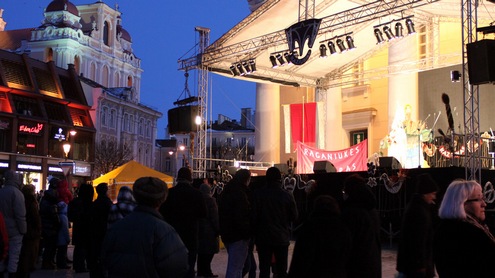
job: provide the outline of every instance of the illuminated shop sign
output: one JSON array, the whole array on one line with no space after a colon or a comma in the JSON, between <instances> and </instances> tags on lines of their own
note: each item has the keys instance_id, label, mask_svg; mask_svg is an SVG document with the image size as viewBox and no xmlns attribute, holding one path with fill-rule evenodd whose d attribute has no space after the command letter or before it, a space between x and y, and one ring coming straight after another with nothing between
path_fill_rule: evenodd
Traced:
<instances>
[{"instance_id":1,"label":"illuminated shop sign","mask_svg":"<svg viewBox=\"0 0 495 278\"><path fill-rule=\"evenodd\" d=\"M20 124L19 127L19 132L23 133L39 135L43 130L44 124L40 123L33 124L29 123L31 124Z\"/></svg>"},{"instance_id":2,"label":"illuminated shop sign","mask_svg":"<svg viewBox=\"0 0 495 278\"><path fill-rule=\"evenodd\" d=\"M63 173L63 171L60 167L56 166L48 166L48 172L52 172Z\"/></svg>"},{"instance_id":3,"label":"illuminated shop sign","mask_svg":"<svg viewBox=\"0 0 495 278\"><path fill-rule=\"evenodd\" d=\"M36 171L40 171L42 170L42 166L41 165L29 164L23 164L19 163L17 166L17 169L20 170L27 170Z\"/></svg>"},{"instance_id":4,"label":"illuminated shop sign","mask_svg":"<svg viewBox=\"0 0 495 278\"><path fill-rule=\"evenodd\" d=\"M9 129L10 125L10 122L6 121L0 120L0 130L4 130Z\"/></svg>"},{"instance_id":5,"label":"illuminated shop sign","mask_svg":"<svg viewBox=\"0 0 495 278\"><path fill-rule=\"evenodd\" d=\"M75 166L74 174L80 176L90 176L91 174L91 168L89 164L82 164L76 163L76 168Z\"/></svg>"},{"instance_id":6,"label":"illuminated shop sign","mask_svg":"<svg viewBox=\"0 0 495 278\"><path fill-rule=\"evenodd\" d=\"M52 130L53 138L60 141L65 141L66 139L65 131L64 128L60 127L53 127Z\"/></svg>"},{"instance_id":7,"label":"illuminated shop sign","mask_svg":"<svg viewBox=\"0 0 495 278\"><path fill-rule=\"evenodd\" d=\"M0 168L9 168L9 163L7 162L1 162L0 160Z\"/></svg>"}]
</instances>

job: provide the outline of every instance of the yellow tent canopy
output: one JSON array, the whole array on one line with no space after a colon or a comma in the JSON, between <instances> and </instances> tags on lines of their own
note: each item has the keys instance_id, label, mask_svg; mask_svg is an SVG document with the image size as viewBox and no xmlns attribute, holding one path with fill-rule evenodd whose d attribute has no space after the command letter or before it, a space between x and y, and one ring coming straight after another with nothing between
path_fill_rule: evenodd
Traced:
<instances>
[{"instance_id":1,"label":"yellow tent canopy","mask_svg":"<svg viewBox=\"0 0 495 278\"><path fill-rule=\"evenodd\" d=\"M119 167L96 179L92 182L94 187L101 183L108 183L109 187L109 197L115 201L119 188L125 185L132 188L133 183L139 178L149 176L158 178L165 182L169 188L173 186L173 177L160 172L145 166L133 160L132 160Z\"/></svg>"}]
</instances>

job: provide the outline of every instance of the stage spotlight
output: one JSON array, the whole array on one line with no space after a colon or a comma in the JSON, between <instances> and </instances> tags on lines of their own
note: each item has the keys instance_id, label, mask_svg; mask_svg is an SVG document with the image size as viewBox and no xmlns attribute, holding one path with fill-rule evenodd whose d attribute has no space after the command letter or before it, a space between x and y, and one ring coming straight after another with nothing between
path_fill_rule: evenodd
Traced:
<instances>
[{"instance_id":1,"label":"stage spotlight","mask_svg":"<svg viewBox=\"0 0 495 278\"><path fill-rule=\"evenodd\" d=\"M333 41L329 41L328 44L330 55L336 54L337 52L335 45Z\"/></svg>"},{"instance_id":2,"label":"stage spotlight","mask_svg":"<svg viewBox=\"0 0 495 278\"><path fill-rule=\"evenodd\" d=\"M450 72L451 78L451 82L460 82L460 80L461 76L462 76L460 72L456 70L454 70Z\"/></svg>"},{"instance_id":3,"label":"stage spotlight","mask_svg":"<svg viewBox=\"0 0 495 278\"><path fill-rule=\"evenodd\" d=\"M251 68L251 72L255 72L256 70L256 61L254 59L250 59L252 60L249 60L249 64Z\"/></svg>"},{"instance_id":4,"label":"stage spotlight","mask_svg":"<svg viewBox=\"0 0 495 278\"><path fill-rule=\"evenodd\" d=\"M345 45L344 44L343 40L339 38L339 39L336 40L336 43L341 52L345 52L347 50Z\"/></svg>"},{"instance_id":5,"label":"stage spotlight","mask_svg":"<svg viewBox=\"0 0 495 278\"><path fill-rule=\"evenodd\" d=\"M352 37L349 35L347 35L346 38L347 43L349 51L350 50L352 50L356 48L355 44L354 46L354 41Z\"/></svg>"},{"instance_id":6,"label":"stage spotlight","mask_svg":"<svg viewBox=\"0 0 495 278\"><path fill-rule=\"evenodd\" d=\"M271 55L270 57L270 61L272 65L272 68L277 68L278 66L276 58L274 55Z\"/></svg>"},{"instance_id":7,"label":"stage spotlight","mask_svg":"<svg viewBox=\"0 0 495 278\"><path fill-rule=\"evenodd\" d=\"M234 76L238 76L239 74L237 70L235 65L231 65L230 68L230 70L233 75Z\"/></svg>"},{"instance_id":8,"label":"stage spotlight","mask_svg":"<svg viewBox=\"0 0 495 278\"><path fill-rule=\"evenodd\" d=\"M384 42L384 40L383 35L380 29L379 28L375 28L374 31L375 36L377 40L377 44L380 44Z\"/></svg>"},{"instance_id":9,"label":"stage spotlight","mask_svg":"<svg viewBox=\"0 0 495 278\"><path fill-rule=\"evenodd\" d=\"M283 60L285 59L283 58L282 54L278 53L277 55L276 53L276 57L280 65L282 66L286 64L287 64L287 62Z\"/></svg>"},{"instance_id":10,"label":"stage spotlight","mask_svg":"<svg viewBox=\"0 0 495 278\"><path fill-rule=\"evenodd\" d=\"M408 35L410 35L416 33L413 21L409 18L405 20L405 22L408 33Z\"/></svg>"},{"instance_id":11,"label":"stage spotlight","mask_svg":"<svg viewBox=\"0 0 495 278\"><path fill-rule=\"evenodd\" d=\"M394 39L395 38L394 35L391 30L389 26L384 26L383 29L383 31L387 37L387 38L389 41Z\"/></svg>"},{"instance_id":12,"label":"stage spotlight","mask_svg":"<svg viewBox=\"0 0 495 278\"><path fill-rule=\"evenodd\" d=\"M288 64L291 65L292 64L290 56L293 55L289 52L285 52L287 53L284 53L284 57L287 65Z\"/></svg>"},{"instance_id":13,"label":"stage spotlight","mask_svg":"<svg viewBox=\"0 0 495 278\"><path fill-rule=\"evenodd\" d=\"M402 38L403 36L403 27L401 23L399 22L398 21L395 25L395 37L398 38Z\"/></svg>"},{"instance_id":14,"label":"stage spotlight","mask_svg":"<svg viewBox=\"0 0 495 278\"><path fill-rule=\"evenodd\" d=\"M245 70L246 74L248 74L252 73L252 71L250 65L248 61L244 61L243 60L242 65Z\"/></svg>"},{"instance_id":15,"label":"stage spotlight","mask_svg":"<svg viewBox=\"0 0 495 278\"><path fill-rule=\"evenodd\" d=\"M238 71L241 76L245 75L246 73L241 63L237 63L237 64L236 66Z\"/></svg>"},{"instance_id":16,"label":"stage spotlight","mask_svg":"<svg viewBox=\"0 0 495 278\"><path fill-rule=\"evenodd\" d=\"M327 56L327 49L325 45L326 44L321 44L319 48L320 52L320 58L326 58Z\"/></svg>"}]
</instances>

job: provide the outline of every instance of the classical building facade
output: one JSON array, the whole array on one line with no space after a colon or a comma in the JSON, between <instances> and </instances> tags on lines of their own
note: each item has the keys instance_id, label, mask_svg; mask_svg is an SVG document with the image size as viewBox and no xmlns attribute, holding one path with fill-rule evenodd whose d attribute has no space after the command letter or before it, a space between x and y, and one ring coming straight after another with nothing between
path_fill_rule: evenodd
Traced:
<instances>
[{"instance_id":1,"label":"classical building facade","mask_svg":"<svg viewBox=\"0 0 495 278\"><path fill-rule=\"evenodd\" d=\"M157 131L157 120L163 115L155 109L141 104L140 99L141 73L141 61L133 52L131 35L123 28L121 13L117 8L111 8L101 1L90 4L77 6L66 0L52 0L45 9L42 25L28 29L4 31L5 22L0 18L0 48L19 53L26 53L32 58L46 62L51 61L58 67L67 68L71 65L84 82L83 87L90 106L92 106L91 115L97 134L95 139L97 144L103 140L115 140L120 144L125 144L132 149L133 159L149 167L153 167L155 158L155 142Z\"/></svg>"}]
</instances>

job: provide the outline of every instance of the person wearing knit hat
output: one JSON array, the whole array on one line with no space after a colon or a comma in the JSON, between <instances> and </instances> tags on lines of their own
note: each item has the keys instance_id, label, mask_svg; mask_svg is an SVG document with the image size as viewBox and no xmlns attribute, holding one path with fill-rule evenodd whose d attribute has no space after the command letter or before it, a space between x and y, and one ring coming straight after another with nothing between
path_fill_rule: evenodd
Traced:
<instances>
[{"instance_id":1,"label":"person wearing knit hat","mask_svg":"<svg viewBox=\"0 0 495 278\"><path fill-rule=\"evenodd\" d=\"M439 186L428 172L416 176L416 189L409 202L403 215L397 258L397 263L396 270L408 277L422 277L429 278L434 277L435 273L433 262L433 251L432 249L434 229L437 219L434 207L437 191L439 191Z\"/></svg>"},{"instance_id":2,"label":"person wearing knit hat","mask_svg":"<svg viewBox=\"0 0 495 278\"><path fill-rule=\"evenodd\" d=\"M192 185L192 173L190 167L182 167L177 174L177 184L169 190L167 199L161 206L159 210L166 222L173 226L189 251L189 271L184 278L195 278L195 270L198 248L199 224L199 220L207 217L207 208L206 203L201 192ZM135 195L136 200L139 198Z\"/></svg>"},{"instance_id":3,"label":"person wearing knit hat","mask_svg":"<svg viewBox=\"0 0 495 278\"><path fill-rule=\"evenodd\" d=\"M173 227L165 221L158 211L159 206L167 199L168 188L165 182L155 177L141 177L135 181L133 186L134 196L138 205L131 213L111 226L105 236L102 248L102 262L109 277L184 277L188 270L188 250Z\"/></svg>"}]
</instances>

